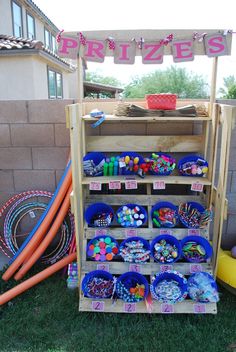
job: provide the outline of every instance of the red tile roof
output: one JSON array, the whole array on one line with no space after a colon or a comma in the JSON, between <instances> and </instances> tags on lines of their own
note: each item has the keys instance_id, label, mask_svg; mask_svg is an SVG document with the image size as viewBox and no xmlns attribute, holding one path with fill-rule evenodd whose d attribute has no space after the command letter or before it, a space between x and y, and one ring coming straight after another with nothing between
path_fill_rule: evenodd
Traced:
<instances>
[{"instance_id":1,"label":"red tile roof","mask_svg":"<svg viewBox=\"0 0 236 352\"><path fill-rule=\"evenodd\" d=\"M7 50L25 50L30 49L41 50L47 53L59 61L65 64L69 67L72 68L72 66L67 62L59 57L57 54L46 48L42 42L38 40L35 40L17 37L6 35L0 34L0 51Z\"/></svg>"}]
</instances>

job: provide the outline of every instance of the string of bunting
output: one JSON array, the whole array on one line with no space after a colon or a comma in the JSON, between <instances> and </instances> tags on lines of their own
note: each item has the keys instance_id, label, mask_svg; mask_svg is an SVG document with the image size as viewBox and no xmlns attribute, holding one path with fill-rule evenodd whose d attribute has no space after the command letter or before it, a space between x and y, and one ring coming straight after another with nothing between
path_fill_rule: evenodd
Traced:
<instances>
[{"instance_id":1,"label":"string of bunting","mask_svg":"<svg viewBox=\"0 0 236 352\"><path fill-rule=\"evenodd\" d=\"M84 57L87 61L98 62L103 62L106 55L107 48L113 52L114 59L114 63L119 64L133 64L135 60L136 51L138 48L141 52L142 60L143 64L160 64L163 62L164 48L169 45L173 56L173 62L194 61L194 42L204 43L205 54L210 57L216 57L230 54L227 44L227 37L229 33L231 35L236 33L231 30L226 30L212 34L195 32L189 38L183 39L177 39L172 32L164 38L155 41L145 40L142 36L138 40L134 38L129 41L117 41L112 37L110 36L104 40L87 39L82 32L78 32L76 36L68 36L64 33L63 35L64 29L57 34L58 50L58 56L74 59L77 59L78 55Z\"/></svg>"}]
</instances>

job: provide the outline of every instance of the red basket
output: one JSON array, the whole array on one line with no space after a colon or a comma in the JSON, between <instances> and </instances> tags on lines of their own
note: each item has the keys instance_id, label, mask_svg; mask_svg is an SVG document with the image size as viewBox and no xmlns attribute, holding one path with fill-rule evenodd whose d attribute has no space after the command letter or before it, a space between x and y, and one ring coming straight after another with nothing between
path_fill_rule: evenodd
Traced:
<instances>
[{"instance_id":1,"label":"red basket","mask_svg":"<svg viewBox=\"0 0 236 352\"><path fill-rule=\"evenodd\" d=\"M146 98L148 109L165 110L175 110L176 108L176 95L174 94L149 94L151 95L146 95Z\"/></svg>"}]
</instances>

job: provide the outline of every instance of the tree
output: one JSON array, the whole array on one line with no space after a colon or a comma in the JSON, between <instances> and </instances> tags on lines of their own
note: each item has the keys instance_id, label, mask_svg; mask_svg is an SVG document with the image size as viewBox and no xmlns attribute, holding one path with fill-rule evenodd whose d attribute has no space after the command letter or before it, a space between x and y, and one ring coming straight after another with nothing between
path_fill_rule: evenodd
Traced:
<instances>
[{"instance_id":1,"label":"tree","mask_svg":"<svg viewBox=\"0 0 236 352\"><path fill-rule=\"evenodd\" d=\"M103 76L99 74L96 72L87 72L86 75L86 81L90 81L95 83L99 83L103 84L117 87L121 87L122 85L120 81L114 77L110 76Z\"/></svg>"},{"instance_id":2,"label":"tree","mask_svg":"<svg viewBox=\"0 0 236 352\"><path fill-rule=\"evenodd\" d=\"M131 83L126 86L124 90L124 96L128 98L143 98L146 94L163 93L171 93L176 94L180 98L191 98L193 99L206 98L209 96L208 89L208 85L204 78L200 75L189 72L184 68L177 68L173 66L162 71L158 70L149 74L141 76L137 76L132 79Z\"/></svg>"},{"instance_id":3,"label":"tree","mask_svg":"<svg viewBox=\"0 0 236 352\"><path fill-rule=\"evenodd\" d=\"M224 88L220 88L219 91L220 94L222 94L221 98L230 99L236 99L236 79L233 75L229 75L231 76L226 77L223 79L224 83Z\"/></svg>"}]
</instances>

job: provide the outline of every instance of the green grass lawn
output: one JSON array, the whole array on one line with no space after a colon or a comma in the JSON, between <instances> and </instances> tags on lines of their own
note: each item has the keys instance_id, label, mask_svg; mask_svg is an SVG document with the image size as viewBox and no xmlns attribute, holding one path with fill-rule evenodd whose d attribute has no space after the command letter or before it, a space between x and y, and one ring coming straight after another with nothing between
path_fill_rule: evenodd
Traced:
<instances>
[{"instance_id":1,"label":"green grass lawn","mask_svg":"<svg viewBox=\"0 0 236 352\"><path fill-rule=\"evenodd\" d=\"M3 307L0 312L0 352L7 352L42 352L82 352L86 351L105 352L147 352L157 351L162 352L198 352L202 351L213 352L236 351L236 298L220 286L221 300L218 306L218 315L212 315L139 315L92 313L78 313L78 298L76 290L67 290L65 280L59 275L55 275L30 290ZM5 291L13 285L12 283L5 283L1 281L1 292Z\"/></svg>"}]
</instances>

